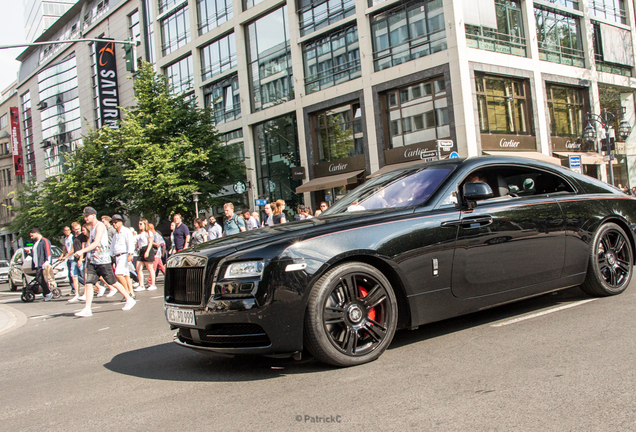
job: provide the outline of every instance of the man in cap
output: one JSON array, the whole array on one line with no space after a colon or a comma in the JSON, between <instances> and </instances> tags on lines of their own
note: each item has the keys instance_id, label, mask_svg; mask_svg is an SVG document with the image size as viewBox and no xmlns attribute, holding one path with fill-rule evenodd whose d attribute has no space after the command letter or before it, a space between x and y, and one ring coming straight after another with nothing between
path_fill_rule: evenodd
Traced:
<instances>
[{"instance_id":1,"label":"man in cap","mask_svg":"<svg viewBox=\"0 0 636 432\"><path fill-rule=\"evenodd\" d=\"M130 277L129 263L132 263L133 259L135 246L133 236L130 230L124 226L124 218L118 214L112 216L111 222L115 231L110 244L110 255L115 259L115 275L117 279L124 287L130 296L134 297L131 278Z\"/></svg>"},{"instance_id":2,"label":"man in cap","mask_svg":"<svg viewBox=\"0 0 636 432\"><path fill-rule=\"evenodd\" d=\"M102 277L110 285L114 286L126 299L126 303L122 310L128 310L133 308L136 302L128 293L124 287L117 280L113 272L107 233L105 225L97 219L96 210L91 207L85 207L83 212L85 221L90 227L90 233L88 245L75 253L75 256L81 257L83 253L87 253L87 257L85 286L86 304L83 310L74 315L81 317L88 317L92 316L93 285Z\"/></svg>"}]
</instances>

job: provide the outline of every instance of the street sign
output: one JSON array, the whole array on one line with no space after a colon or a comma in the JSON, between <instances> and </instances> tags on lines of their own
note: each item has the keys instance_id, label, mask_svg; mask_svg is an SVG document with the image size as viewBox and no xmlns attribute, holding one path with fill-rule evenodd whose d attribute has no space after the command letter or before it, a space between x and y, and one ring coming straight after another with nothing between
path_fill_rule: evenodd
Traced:
<instances>
[{"instance_id":1,"label":"street sign","mask_svg":"<svg viewBox=\"0 0 636 432\"><path fill-rule=\"evenodd\" d=\"M437 140L437 143L438 149L446 151L450 151L452 148L454 144L452 140Z\"/></svg>"},{"instance_id":2,"label":"street sign","mask_svg":"<svg viewBox=\"0 0 636 432\"><path fill-rule=\"evenodd\" d=\"M258 206L265 206L267 204L267 200L265 199L256 199L255 201L255 205Z\"/></svg>"},{"instance_id":3,"label":"street sign","mask_svg":"<svg viewBox=\"0 0 636 432\"><path fill-rule=\"evenodd\" d=\"M569 155L569 162L570 168L577 168L581 167L581 156L579 155Z\"/></svg>"},{"instance_id":4,"label":"street sign","mask_svg":"<svg viewBox=\"0 0 636 432\"><path fill-rule=\"evenodd\" d=\"M614 155L605 155L604 154L603 159L605 162L609 162L611 160L615 160L615 159Z\"/></svg>"},{"instance_id":5,"label":"street sign","mask_svg":"<svg viewBox=\"0 0 636 432\"><path fill-rule=\"evenodd\" d=\"M451 159L459 158L459 154L456 152L452 152L449 157Z\"/></svg>"}]
</instances>

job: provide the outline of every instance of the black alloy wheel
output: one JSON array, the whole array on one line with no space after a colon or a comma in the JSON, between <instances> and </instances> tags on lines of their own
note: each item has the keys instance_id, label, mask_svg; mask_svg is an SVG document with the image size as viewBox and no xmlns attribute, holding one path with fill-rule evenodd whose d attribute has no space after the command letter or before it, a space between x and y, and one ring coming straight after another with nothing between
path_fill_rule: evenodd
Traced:
<instances>
[{"instance_id":1,"label":"black alloy wheel","mask_svg":"<svg viewBox=\"0 0 636 432\"><path fill-rule=\"evenodd\" d=\"M305 328L307 347L311 354L318 359L327 363L339 366L352 366L376 360L389 345L394 335L397 324L397 303L392 287L384 275L377 269L367 264L356 262L351 262L338 266L320 278L311 291Z\"/></svg>"},{"instance_id":2,"label":"black alloy wheel","mask_svg":"<svg viewBox=\"0 0 636 432\"><path fill-rule=\"evenodd\" d=\"M633 253L631 244L624 230L615 223L607 223L599 228L595 235L591 246L590 259L588 266L588 273L585 281L581 287L586 293L596 296L605 296L619 294L626 289L631 279L633 271Z\"/></svg>"}]
</instances>

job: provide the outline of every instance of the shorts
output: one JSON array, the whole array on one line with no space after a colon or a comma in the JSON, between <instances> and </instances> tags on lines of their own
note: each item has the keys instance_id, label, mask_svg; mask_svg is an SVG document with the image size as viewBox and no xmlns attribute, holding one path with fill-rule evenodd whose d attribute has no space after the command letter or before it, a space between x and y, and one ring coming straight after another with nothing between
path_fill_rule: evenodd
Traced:
<instances>
[{"instance_id":1,"label":"shorts","mask_svg":"<svg viewBox=\"0 0 636 432\"><path fill-rule=\"evenodd\" d=\"M140 249L138 255L138 261L143 262L147 262L151 263L154 262L154 258L157 251L157 249L153 247L150 250L146 259L145 257L146 247Z\"/></svg>"},{"instance_id":2,"label":"shorts","mask_svg":"<svg viewBox=\"0 0 636 432\"><path fill-rule=\"evenodd\" d=\"M129 276L130 274L128 263L128 254L123 254L116 257L112 257L115 259L116 263L115 275L125 276Z\"/></svg>"},{"instance_id":3,"label":"shorts","mask_svg":"<svg viewBox=\"0 0 636 432\"><path fill-rule=\"evenodd\" d=\"M77 261L70 259L69 261L68 259L70 276L73 277L83 277L82 273Z\"/></svg>"},{"instance_id":4,"label":"shorts","mask_svg":"<svg viewBox=\"0 0 636 432\"><path fill-rule=\"evenodd\" d=\"M86 277L85 284L94 284L98 282L101 275L106 283L110 285L114 285L117 281L114 274L111 264L100 264L88 263L86 269Z\"/></svg>"}]
</instances>

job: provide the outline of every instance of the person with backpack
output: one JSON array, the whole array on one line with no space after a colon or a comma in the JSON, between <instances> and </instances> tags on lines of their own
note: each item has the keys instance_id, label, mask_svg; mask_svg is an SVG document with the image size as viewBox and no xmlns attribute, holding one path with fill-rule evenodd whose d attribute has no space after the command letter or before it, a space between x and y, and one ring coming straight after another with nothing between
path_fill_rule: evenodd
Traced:
<instances>
[{"instance_id":1,"label":"person with backpack","mask_svg":"<svg viewBox=\"0 0 636 432\"><path fill-rule=\"evenodd\" d=\"M226 203L224 206L224 213L226 217L224 224L224 228L223 237L231 235L246 231L246 227L245 220L234 213L234 207L232 203Z\"/></svg>"}]
</instances>

